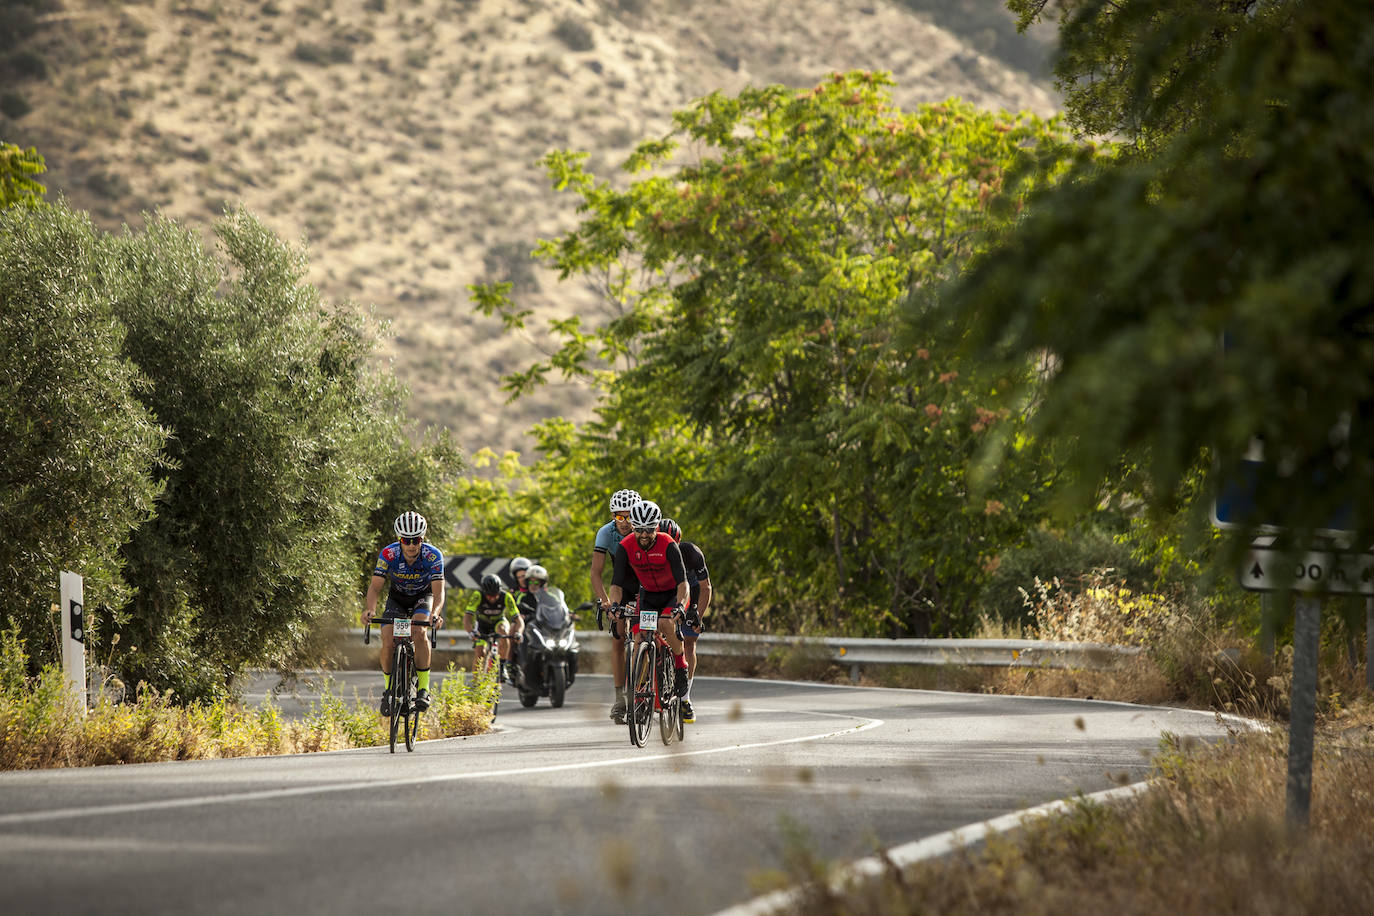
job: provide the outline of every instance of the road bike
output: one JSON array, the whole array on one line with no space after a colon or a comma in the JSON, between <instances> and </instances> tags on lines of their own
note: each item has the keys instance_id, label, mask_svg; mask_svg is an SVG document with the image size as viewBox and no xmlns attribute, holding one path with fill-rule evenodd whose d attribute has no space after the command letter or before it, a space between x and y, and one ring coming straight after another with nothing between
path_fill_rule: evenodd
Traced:
<instances>
[{"instance_id":1,"label":"road bike","mask_svg":"<svg viewBox=\"0 0 1374 916\"><path fill-rule=\"evenodd\" d=\"M388 623L393 627L393 660L391 685L386 692L390 711L389 722L390 751L395 754L398 732L402 733L406 751L413 751L419 733L420 711L413 701L418 688L418 674L415 662L412 627L431 628L429 636L432 648L436 645L437 639L430 621L418 621L402 617L382 621L369 621L365 629L365 644L370 644L370 632L374 622L380 627Z\"/></svg>"},{"instance_id":2,"label":"road bike","mask_svg":"<svg viewBox=\"0 0 1374 916\"><path fill-rule=\"evenodd\" d=\"M628 691L627 720L632 744L637 747L645 746L653 716L657 713L661 739L665 745L684 738L685 728L681 713L680 700L676 693L673 657L669 644L658 630L659 611L640 609L637 617L642 639L635 644L633 653L627 651L627 679ZM623 613L627 629L634 613Z\"/></svg>"},{"instance_id":3,"label":"road bike","mask_svg":"<svg viewBox=\"0 0 1374 916\"><path fill-rule=\"evenodd\" d=\"M488 635L483 635L475 632L471 634L475 657L478 645L486 645L487 648L481 659L474 658L473 677L473 684L494 683L494 695L490 706L493 723L496 717L500 700L501 688L498 677L493 673L493 669L499 670L499 653L496 643L500 640L515 640L514 636L494 632ZM519 673L514 657L506 665L513 683L519 679Z\"/></svg>"}]
</instances>

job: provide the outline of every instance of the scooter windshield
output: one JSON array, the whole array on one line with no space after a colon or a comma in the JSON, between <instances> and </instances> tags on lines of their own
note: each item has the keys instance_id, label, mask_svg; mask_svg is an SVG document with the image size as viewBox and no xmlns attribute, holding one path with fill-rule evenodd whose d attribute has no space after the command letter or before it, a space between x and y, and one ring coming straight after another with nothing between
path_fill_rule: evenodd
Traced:
<instances>
[{"instance_id":1,"label":"scooter windshield","mask_svg":"<svg viewBox=\"0 0 1374 916\"><path fill-rule=\"evenodd\" d=\"M548 632L555 633L559 632L567 626L569 618L569 613L561 591L551 588L540 592L537 596L537 606L535 616L535 622L538 627Z\"/></svg>"}]
</instances>

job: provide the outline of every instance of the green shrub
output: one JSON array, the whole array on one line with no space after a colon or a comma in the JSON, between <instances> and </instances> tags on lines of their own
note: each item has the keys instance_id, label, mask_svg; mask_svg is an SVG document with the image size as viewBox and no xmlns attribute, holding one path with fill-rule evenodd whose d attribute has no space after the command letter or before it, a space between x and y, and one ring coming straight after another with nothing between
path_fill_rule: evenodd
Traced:
<instances>
[{"instance_id":1,"label":"green shrub","mask_svg":"<svg viewBox=\"0 0 1374 916\"><path fill-rule=\"evenodd\" d=\"M581 21L574 18L565 18L554 28L554 35L566 46L571 50L577 52L584 52L592 50L595 45L591 30Z\"/></svg>"}]
</instances>

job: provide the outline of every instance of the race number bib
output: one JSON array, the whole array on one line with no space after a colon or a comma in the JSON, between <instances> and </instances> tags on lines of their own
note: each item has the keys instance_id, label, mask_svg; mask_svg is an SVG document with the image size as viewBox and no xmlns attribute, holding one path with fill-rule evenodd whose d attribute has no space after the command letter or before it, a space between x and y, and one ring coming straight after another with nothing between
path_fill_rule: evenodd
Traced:
<instances>
[{"instance_id":1,"label":"race number bib","mask_svg":"<svg viewBox=\"0 0 1374 916\"><path fill-rule=\"evenodd\" d=\"M638 623L641 631L650 632L657 629L658 612L655 610L641 609Z\"/></svg>"},{"instance_id":2,"label":"race number bib","mask_svg":"<svg viewBox=\"0 0 1374 916\"><path fill-rule=\"evenodd\" d=\"M405 618L399 618L392 621L393 629L393 637L407 637L411 636L412 623L411 619Z\"/></svg>"}]
</instances>

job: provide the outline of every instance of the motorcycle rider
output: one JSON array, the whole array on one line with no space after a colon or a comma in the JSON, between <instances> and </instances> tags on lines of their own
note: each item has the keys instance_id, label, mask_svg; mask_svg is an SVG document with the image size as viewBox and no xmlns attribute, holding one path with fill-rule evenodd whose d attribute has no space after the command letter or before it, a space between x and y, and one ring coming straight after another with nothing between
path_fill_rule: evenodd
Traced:
<instances>
[{"instance_id":1,"label":"motorcycle rider","mask_svg":"<svg viewBox=\"0 0 1374 916\"><path fill-rule=\"evenodd\" d=\"M493 634L510 635L517 642L524 632L524 623L513 596L503 588L500 578L493 574L486 574L481 580L479 590L473 592L463 617L464 629L470 633L474 642L474 671L478 668L492 642L497 642L500 661L500 680L514 683L515 677L512 661L512 640L491 640Z\"/></svg>"},{"instance_id":2,"label":"motorcycle rider","mask_svg":"<svg viewBox=\"0 0 1374 916\"><path fill-rule=\"evenodd\" d=\"M703 617L710 603L713 591L704 555L699 547L692 542L682 542L682 529L672 518L662 518L659 523L659 530L673 538L681 550L690 593L690 598L680 630L684 643L688 667L688 685L681 704L683 721L689 724L696 721L690 699L697 664L696 645L703 627Z\"/></svg>"},{"instance_id":3,"label":"motorcycle rider","mask_svg":"<svg viewBox=\"0 0 1374 916\"><path fill-rule=\"evenodd\" d=\"M527 621L532 616L536 609L536 603L529 593L527 578L529 568L533 565L531 560L523 556L518 556L511 561L509 569L511 577L515 582L515 587L512 591L522 621ZM518 666L523 665L522 652L522 645L514 644L512 650L512 661Z\"/></svg>"},{"instance_id":4,"label":"motorcycle rider","mask_svg":"<svg viewBox=\"0 0 1374 916\"><path fill-rule=\"evenodd\" d=\"M631 533L630 510L641 499L640 494L631 488L614 491L609 500L609 509L613 518L600 528L595 536L590 568L591 587L596 604L597 629L604 629L605 612L611 604L605 579L605 565L608 556L612 562L612 570L623 538ZM612 672L615 695L610 717L617 724L624 724L626 711L625 687L626 683L625 660L624 624L612 618L611 622L612 650ZM638 594L637 583L628 580L625 588L628 593ZM627 574L633 578L633 571Z\"/></svg>"},{"instance_id":5,"label":"motorcycle rider","mask_svg":"<svg viewBox=\"0 0 1374 916\"><path fill-rule=\"evenodd\" d=\"M625 587L632 569L639 583L637 609L672 610L659 616L658 631L668 643L673 655L676 695L682 697L687 689L688 675L683 642L676 631L690 594L681 552L678 543L657 528L662 514L657 504L642 499L631 508L630 517L633 533L622 540L621 549L616 555L612 584L609 591L613 609L617 609L622 600L627 600ZM653 638L647 634L641 634L641 638Z\"/></svg>"}]
</instances>

